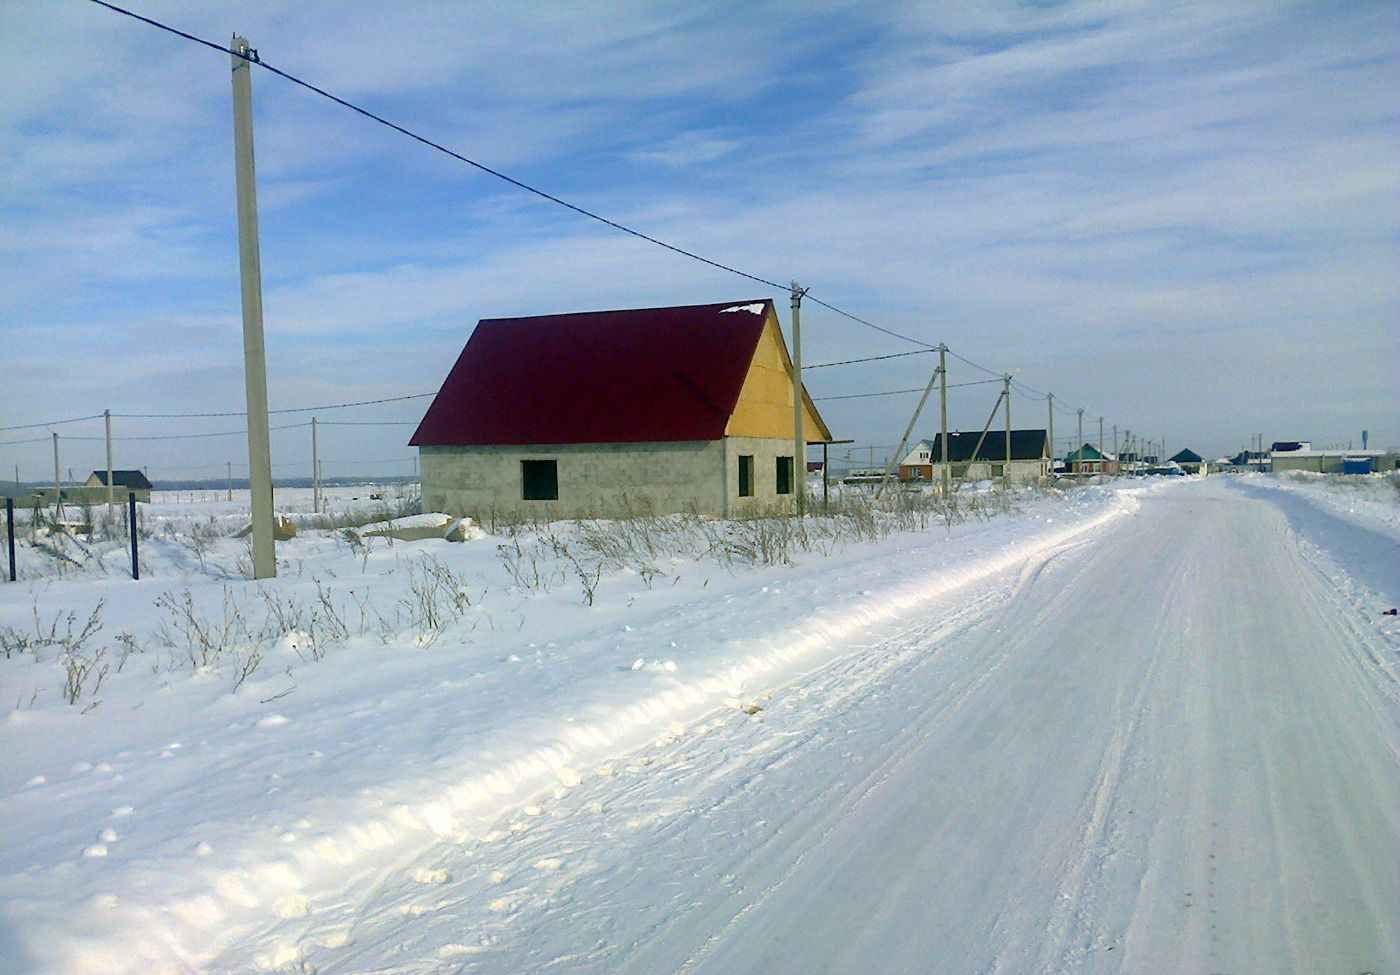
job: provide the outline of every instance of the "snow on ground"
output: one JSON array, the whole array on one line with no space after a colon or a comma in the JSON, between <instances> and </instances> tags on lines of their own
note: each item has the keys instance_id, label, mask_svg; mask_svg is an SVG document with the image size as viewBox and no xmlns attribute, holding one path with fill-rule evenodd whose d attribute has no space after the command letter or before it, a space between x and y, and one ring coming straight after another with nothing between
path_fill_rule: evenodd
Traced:
<instances>
[{"instance_id":1,"label":"snow on ground","mask_svg":"<svg viewBox=\"0 0 1400 975\"><path fill-rule=\"evenodd\" d=\"M1400 874L1393 868L1400 841L1400 695L1394 647L1378 639L1374 615L1359 611L1314 564L1304 525L1238 478L1210 478L1143 495L1133 515L1031 553L1014 568L961 588L949 605L865 630L825 663L759 696L760 712L722 711L593 771L578 785L506 813L474 841L434 846L319 918L287 927L320 972L1014 972L1392 972L1400 965ZM271 932L258 942L267 958L283 943Z\"/></svg>"},{"instance_id":2,"label":"snow on ground","mask_svg":"<svg viewBox=\"0 0 1400 975\"><path fill-rule=\"evenodd\" d=\"M159 501L142 515L153 526L139 584L124 576L120 542L57 575L31 550L22 583L0 587L0 697L7 750L0 762L0 809L8 834L0 859L0 956L13 971L112 972L292 970L329 963L366 898L403 875L428 888L449 880L423 858L493 840L512 809L528 823L539 806L602 776L612 758L689 726L762 715L763 695L800 672L826 664L877 633L941 614L987 581L1122 517L1159 487L1088 486L1063 497L1025 496L1011 514L862 541L854 527L794 540L788 520L732 525L687 518L644 531L629 523L589 523L504 531L461 544L359 539L304 514L297 538L279 545L279 579L256 585L240 577L245 544L226 535L244 516L236 501ZM341 498L339 524L372 522L384 512Z\"/></svg>"},{"instance_id":3,"label":"snow on ground","mask_svg":"<svg viewBox=\"0 0 1400 975\"><path fill-rule=\"evenodd\" d=\"M1281 475L1248 475L1248 482L1253 486L1295 494L1328 511L1365 528L1400 538L1400 474L1349 475L1328 475L1303 472L1289 472Z\"/></svg>"}]
</instances>

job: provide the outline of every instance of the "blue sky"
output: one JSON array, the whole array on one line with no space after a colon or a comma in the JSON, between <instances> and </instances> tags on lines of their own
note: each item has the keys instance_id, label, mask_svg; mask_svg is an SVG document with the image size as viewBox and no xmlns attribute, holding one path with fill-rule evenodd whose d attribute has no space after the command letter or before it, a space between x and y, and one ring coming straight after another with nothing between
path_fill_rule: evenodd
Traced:
<instances>
[{"instance_id":1,"label":"blue sky","mask_svg":"<svg viewBox=\"0 0 1400 975\"><path fill-rule=\"evenodd\" d=\"M1400 7L1392 3L619 4L133 3L137 10L220 42L241 31L268 60L492 165L643 230L777 281L797 278L829 301L1022 378L1096 417L1211 455L1239 448L1254 431L1271 438L1400 443L1400 98ZM5 349L0 426L92 413L240 409L243 402L228 65L220 55L77 0L19 1L0 8L0 322ZM479 317L760 297L767 289L676 257L560 211L261 72L253 78L271 397L273 408L435 390ZM406 469L408 427L338 427L324 433L327 473ZM247 460L239 438L119 444L119 461L174 475ZM905 350L906 345L810 306L803 320L808 362ZM824 411L837 436L884 444L896 441L916 397L831 402ZM810 375L816 396L920 386L929 364L917 357ZM0 448L0 469L39 478L51 463L46 444ZM996 391L976 386L953 394L953 425L979 428ZM118 435L231 430L228 421L119 421ZM297 474L309 453L309 436L291 431L273 435L279 474ZM338 419L418 418L421 402L342 414ZM75 469L98 463L101 444L73 439L63 447ZM1044 404L1017 398L1013 419L1043 422ZM75 436L101 433L93 424L56 429Z\"/></svg>"}]
</instances>

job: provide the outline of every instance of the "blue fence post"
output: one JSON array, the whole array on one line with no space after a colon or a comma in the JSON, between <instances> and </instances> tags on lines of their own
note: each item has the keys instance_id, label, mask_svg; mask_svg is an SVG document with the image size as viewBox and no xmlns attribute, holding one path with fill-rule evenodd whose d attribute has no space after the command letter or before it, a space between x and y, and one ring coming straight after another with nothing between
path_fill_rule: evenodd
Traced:
<instances>
[{"instance_id":1,"label":"blue fence post","mask_svg":"<svg viewBox=\"0 0 1400 975\"><path fill-rule=\"evenodd\" d=\"M14 532L14 498L6 496L6 510L8 561L8 577L10 582L16 582L16 562Z\"/></svg>"},{"instance_id":2,"label":"blue fence post","mask_svg":"<svg viewBox=\"0 0 1400 975\"><path fill-rule=\"evenodd\" d=\"M139 562L136 505L136 495L133 491L128 494L128 516L130 536L132 575L133 580L139 580Z\"/></svg>"}]
</instances>

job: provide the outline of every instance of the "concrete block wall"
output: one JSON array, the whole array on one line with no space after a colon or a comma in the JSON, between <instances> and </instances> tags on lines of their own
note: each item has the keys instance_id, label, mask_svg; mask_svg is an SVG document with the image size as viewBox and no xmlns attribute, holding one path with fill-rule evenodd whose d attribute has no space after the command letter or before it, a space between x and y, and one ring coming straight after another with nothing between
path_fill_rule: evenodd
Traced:
<instances>
[{"instance_id":1,"label":"concrete block wall","mask_svg":"<svg viewBox=\"0 0 1400 975\"><path fill-rule=\"evenodd\" d=\"M691 512L718 517L738 516L790 510L795 496L776 494L776 457L792 455L792 441L772 438L727 437L722 440L674 443L437 447L419 448L424 510L471 516L480 520L551 518L624 517L628 515ZM557 501L524 501L522 460L556 460L560 495ZM754 496L739 498L738 469L740 455L754 456ZM801 459L794 466L794 477L801 480L805 465Z\"/></svg>"},{"instance_id":2,"label":"concrete block wall","mask_svg":"<svg viewBox=\"0 0 1400 975\"><path fill-rule=\"evenodd\" d=\"M420 447L420 464L424 509L487 520L492 512L499 518L547 518L618 517L640 513L658 514L694 511L717 516L725 513L724 441L668 443L586 444L507 446ZM522 460L552 460L557 461L559 496L558 501L524 501Z\"/></svg>"},{"instance_id":3,"label":"concrete block wall","mask_svg":"<svg viewBox=\"0 0 1400 975\"><path fill-rule=\"evenodd\" d=\"M1013 460L1011 464L1010 479L1013 484L1035 484L1048 475L1048 462ZM992 464L1001 462L985 462L980 460L971 464L949 462L954 480L961 479L968 482L975 482L985 480L1000 480L999 475L994 475ZM942 477L942 464L935 464L930 466L932 482L939 483Z\"/></svg>"},{"instance_id":4,"label":"concrete block wall","mask_svg":"<svg viewBox=\"0 0 1400 975\"><path fill-rule=\"evenodd\" d=\"M795 495L780 496L776 492L776 459L780 456L793 456L793 443L791 439L743 437L727 437L724 441L725 484L728 501L726 512L728 516L734 517L790 510L795 503ZM754 456L754 493L752 497L739 498L739 458L742 454ZM794 459L794 492L805 477L805 457Z\"/></svg>"}]
</instances>

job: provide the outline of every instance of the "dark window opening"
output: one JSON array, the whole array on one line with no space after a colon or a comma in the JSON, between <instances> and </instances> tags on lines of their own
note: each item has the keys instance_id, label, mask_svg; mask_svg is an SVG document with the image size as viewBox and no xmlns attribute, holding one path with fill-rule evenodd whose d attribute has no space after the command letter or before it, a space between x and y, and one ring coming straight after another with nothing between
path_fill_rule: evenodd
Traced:
<instances>
[{"instance_id":1,"label":"dark window opening","mask_svg":"<svg viewBox=\"0 0 1400 975\"><path fill-rule=\"evenodd\" d=\"M525 460L521 462L522 468L522 496L524 500L558 500L557 460Z\"/></svg>"},{"instance_id":2,"label":"dark window opening","mask_svg":"<svg viewBox=\"0 0 1400 975\"><path fill-rule=\"evenodd\" d=\"M740 497L752 497L754 493L753 481L754 459L753 455L739 455L738 460L738 469L739 485L738 492Z\"/></svg>"},{"instance_id":3,"label":"dark window opening","mask_svg":"<svg viewBox=\"0 0 1400 975\"><path fill-rule=\"evenodd\" d=\"M793 493L793 458L789 456L778 456L776 460L776 494L781 495L787 495Z\"/></svg>"}]
</instances>

